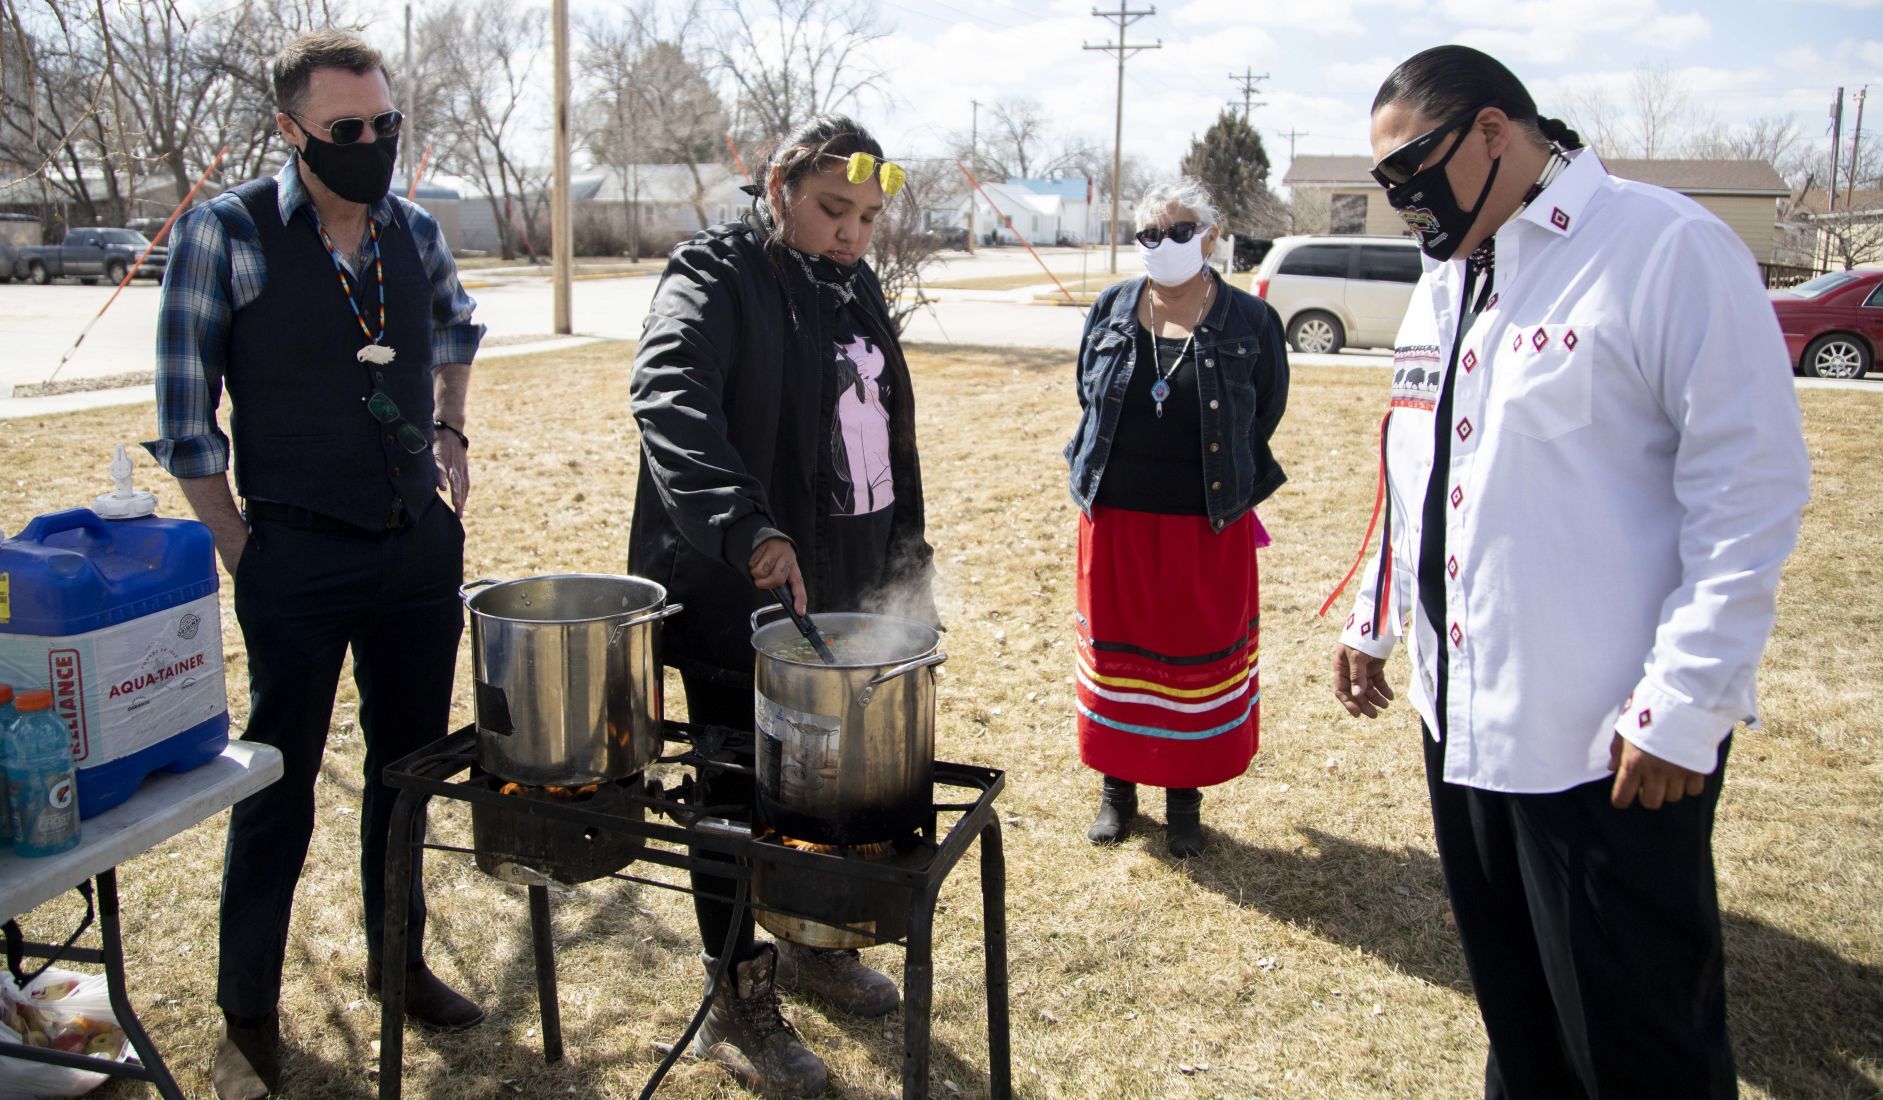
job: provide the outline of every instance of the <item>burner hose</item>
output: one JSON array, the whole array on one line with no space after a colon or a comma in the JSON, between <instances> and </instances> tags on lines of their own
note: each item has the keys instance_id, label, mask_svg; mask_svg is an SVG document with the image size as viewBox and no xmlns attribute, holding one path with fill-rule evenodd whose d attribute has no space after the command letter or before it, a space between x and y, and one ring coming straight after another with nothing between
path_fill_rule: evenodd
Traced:
<instances>
[{"instance_id":1,"label":"burner hose","mask_svg":"<svg viewBox=\"0 0 1883 1100\"><path fill-rule=\"evenodd\" d=\"M651 1076L640 1095L640 1100L650 1100L679 1057L688 1049L709 1011L719 988L735 964L732 953L737 944L748 903L750 881L748 877L739 880L734 900L734 910L729 924L727 936L710 975L703 1000L680 1037Z\"/></svg>"}]
</instances>

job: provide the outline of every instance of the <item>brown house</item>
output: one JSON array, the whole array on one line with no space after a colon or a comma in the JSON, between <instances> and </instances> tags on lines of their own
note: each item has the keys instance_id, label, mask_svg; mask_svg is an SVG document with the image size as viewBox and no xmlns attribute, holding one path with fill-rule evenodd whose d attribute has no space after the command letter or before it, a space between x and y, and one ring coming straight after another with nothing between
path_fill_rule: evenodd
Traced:
<instances>
[{"instance_id":1,"label":"brown house","mask_svg":"<svg viewBox=\"0 0 1883 1100\"><path fill-rule=\"evenodd\" d=\"M1651 160L1605 159L1606 166L1617 176L1667 188L1696 200L1737 232L1761 264L1771 263L1779 246L1779 204L1790 197L1789 189L1771 163L1757 160ZM1404 228L1370 173L1372 158L1361 156L1300 156L1295 159L1282 181L1295 198L1298 220L1295 233L1404 235Z\"/></svg>"}]
</instances>

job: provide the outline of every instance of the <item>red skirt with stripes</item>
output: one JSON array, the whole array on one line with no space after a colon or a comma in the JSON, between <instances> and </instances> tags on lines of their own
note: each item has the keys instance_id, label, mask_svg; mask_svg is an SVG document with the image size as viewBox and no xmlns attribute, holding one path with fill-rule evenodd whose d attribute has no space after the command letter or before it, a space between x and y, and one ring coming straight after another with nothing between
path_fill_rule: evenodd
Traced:
<instances>
[{"instance_id":1,"label":"red skirt with stripes","mask_svg":"<svg viewBox=\"0 0 1883 1100\"><path fill-rule=\"evenodd\" d=\"M1259 722L1259 597L1257 549L1269 541L1253 511L1216 533L1207 517L1164 515L1097 506L1080 520L1078 569L1077 724L1082 762L1097 771L1127 781L1165 787L1203 787L1243 775L1257 750Z\"/></svg>"}]
</instances>

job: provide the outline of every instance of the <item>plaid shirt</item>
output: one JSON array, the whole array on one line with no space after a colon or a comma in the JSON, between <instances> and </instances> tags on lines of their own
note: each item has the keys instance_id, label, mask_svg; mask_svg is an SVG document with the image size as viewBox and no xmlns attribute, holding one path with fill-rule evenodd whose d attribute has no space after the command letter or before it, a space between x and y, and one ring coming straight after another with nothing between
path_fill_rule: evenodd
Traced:
<instances>
[{"instance_id":1,"label":"plaid shirt","mask_svg":"<svg viewBox=\"0 0 1883 1100\"><path fill-rule=\"evenodd\" d=\"M226 367L227 343L233 314L256 300L266 283L265 261L249 210L235 195L225 192L178 221L173 230L158 320L156 382L159 439L143 443L162 467L178 478L213 476L229 468L230 443L217 418ZM472 321L475 303L460 284L454 261L436 221L421 208L393 195L373 204L370 214L381 227L391 223L394 201L401 204L433 289L432 363L436 366L472 363L485 327ZM284 225L304 206L309 216L318 218L297 170L298 157L292 155L276 176L279 213Z\"/></svg>"}]
</instances>

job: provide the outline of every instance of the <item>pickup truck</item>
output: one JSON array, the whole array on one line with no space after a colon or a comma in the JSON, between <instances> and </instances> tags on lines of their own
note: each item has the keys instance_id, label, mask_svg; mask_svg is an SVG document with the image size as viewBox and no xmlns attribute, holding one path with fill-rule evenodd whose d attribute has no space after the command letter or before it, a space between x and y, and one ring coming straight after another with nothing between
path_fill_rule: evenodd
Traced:
<instances>
[{"instance_id":1,"label":"pickup truck","mask_svg":"<svg viewBox=\"0 0 1883 1100\"><path fill-rule=\"evenodd\" d=\"M150 243L142 234L130 229L104 227L70 228L59 245L20 248L15 255L12 276L43 285L62 277L77 278L85 284L95 284L102 278L114 284L119 282ZM167 247L154 248L138 272L139 277L161 279L167 259Z\"/></svg>"}]
</instances>

